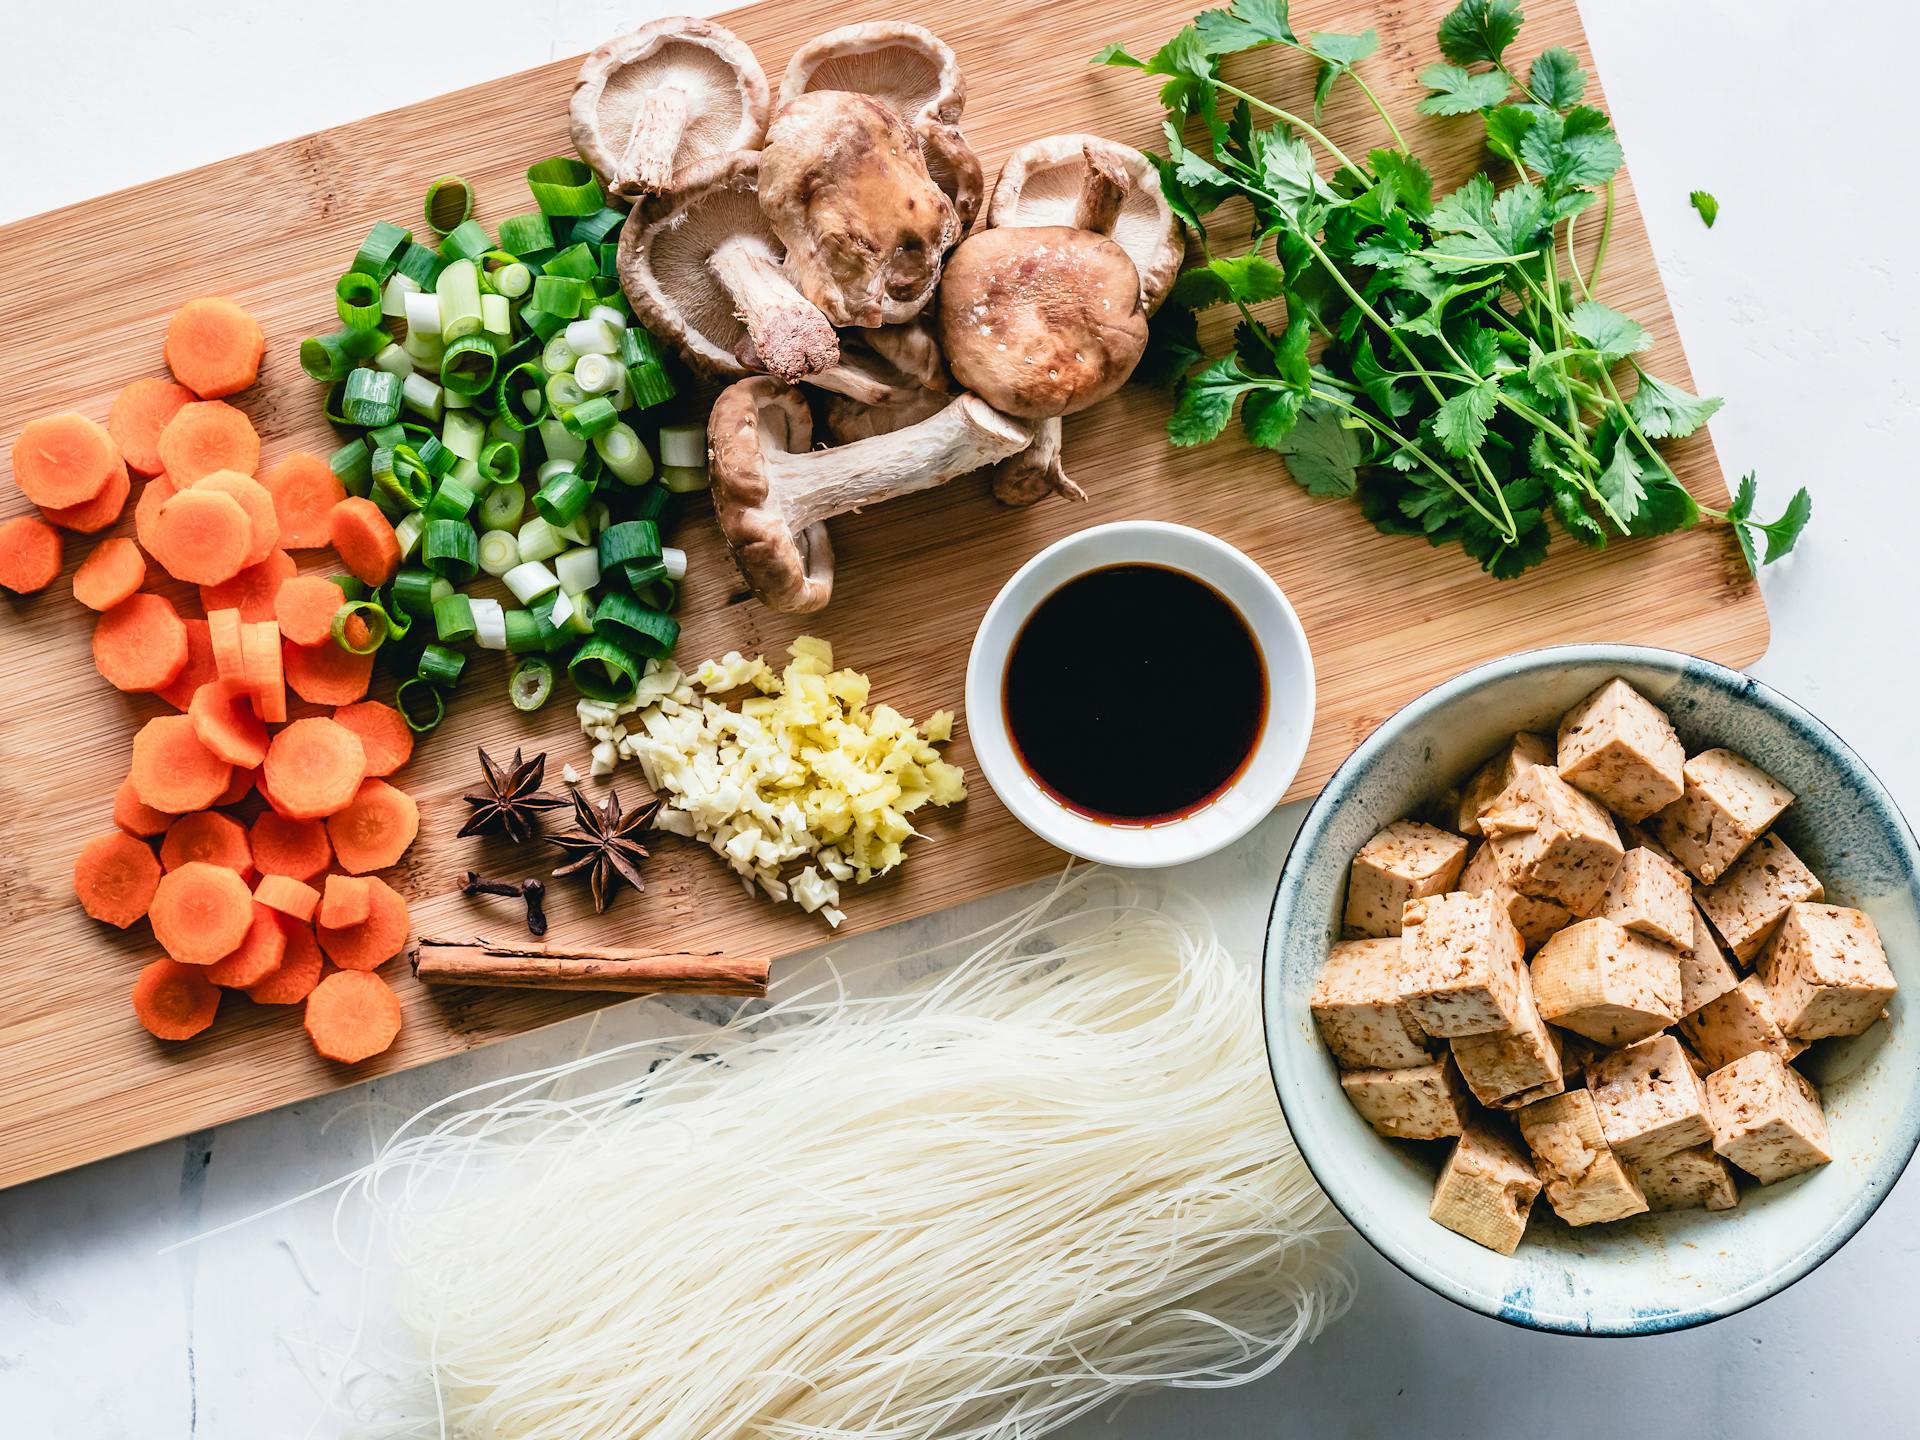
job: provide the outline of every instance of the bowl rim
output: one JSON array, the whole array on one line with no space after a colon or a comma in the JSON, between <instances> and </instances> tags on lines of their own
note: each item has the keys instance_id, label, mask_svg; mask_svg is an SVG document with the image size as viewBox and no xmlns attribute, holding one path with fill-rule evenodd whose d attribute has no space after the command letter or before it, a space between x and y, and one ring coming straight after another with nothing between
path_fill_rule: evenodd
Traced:
<instances>
[{"instance_id":1,"label":"bowl rim","mask_svg":"<svg viewBox=\"0 0 1920 1440\"><path fill-rule=\"evenodd\" d=\"M1382 720L1328 778L1306 813L1282 863L1262 940L1261 985L1262 1026L1270 1080L1299 1155L1329 1202L1378 1255L1427 1289L1461 1307L1523 1330L1588 1338L1630 1338L1683 1331L1735 1315L1787 1289L1820 1267L1859 1232L1892 1192L1920 1147L1920 1125L1895 1138L1885 1153L1896 1158L1881 1185L1872 1188L1787 1264L1712 1302L1690 1310L1675 1310L1592 1324L1562 1322L1503 1304L1486 1304L1478 1293L1459 1286L1438 1266L1360 1224L1322 1180L1312 1152L1316 1142L1303 1140L1295 1126L1277 1057L1280 999L1274 937L1282 900L1290 888L1303 841L1322 828L1346 780L1375 760L1398 722L1416 713L1424 714L1469 693L1497 674L1525 672L1572 660L1656 665L1681 674L1694 667L1724 684L1748 690L1837 754L1865 779L1866 791L1895 820L1894 834L1905 849L1909 874L1920 875L1920 842L1892 794L1864 759L1821 719L1764 681L1710 659L1669 648L1597 641L1535 647L1483 662L1427 689Z\"/></svg>"}]
</instances>

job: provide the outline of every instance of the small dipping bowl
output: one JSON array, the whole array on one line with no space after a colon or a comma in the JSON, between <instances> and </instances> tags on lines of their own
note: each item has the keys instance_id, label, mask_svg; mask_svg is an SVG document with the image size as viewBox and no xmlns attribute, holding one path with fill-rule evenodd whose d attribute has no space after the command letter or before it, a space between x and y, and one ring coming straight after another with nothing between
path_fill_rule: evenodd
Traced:
<instances>
[{"instance_id":1,"label":"small dipping bowl","mask_svg":"<svg viewBox=\"0 0 1920 1440\"><path fill-rule=\"evenodd\" d=\"M1305 634L1286 596L1261 567L1235 548L1197 529L1156 521L1125 521L1089 527L1040 551L1011 577L984 614L970 654L965 691L968 727L980 771L997 796L1024 825L1057 848L1091 861L1126 868L1171 866L1203 858L1243 837L1278 805L1304 759L1315 710L1314 668ZM1258 651L1266 676L1266 710L1248 757L1228 784L1205 805L1171 818L1146 822L1094 818L1059 801L1031 774L1009 730L1005 692L1009 659L1027 621L1049 596L1086 573L1121 565L1151 565L1178 571L1208 586L1237 611ZM1207 703L1207 676L1193 674L1188 692L1160 698L1142 695L1141 702L1167 705L1169 743L1177 743L1180 706Z\"/></svg>"}]
</instances>

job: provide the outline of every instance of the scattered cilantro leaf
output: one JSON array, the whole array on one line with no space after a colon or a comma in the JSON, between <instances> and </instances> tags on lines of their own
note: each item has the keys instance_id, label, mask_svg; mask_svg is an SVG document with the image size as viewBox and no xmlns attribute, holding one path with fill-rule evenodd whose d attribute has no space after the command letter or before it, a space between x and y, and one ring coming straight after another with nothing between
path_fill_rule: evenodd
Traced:
<instances>
[{"instance_id":1,"label":"scattered cilantro leaf","mask_svg":"<svg viewBox=\"0 0 1920 1440\"><path fill-rule=\"evenodd\" d=\"M1717 219L1718 209L1717 199L1711 193L1704 190L1692 190L1689 195L1689 202L1699 215L1706 227L1711 229Z\"/></svg>"},{"instance_id":2,"label":"scattered cilantro leaf","mask_svg":"<svg viewBox=\"0 0 1920 1440\"><path fill-rule=\"evenodd\" d=\"M1176 305L1197 309L1234 302L1256 304L1279 297L1285 290L1283 271L1275 263L1258 254L1248 255L1218 258L1181 273L1169 295Z\"/></svg>"},{"instance_id":3,"label":"scattered cilantro leaf","mask_svg":"<svg viewBox=\"0 0 1920 1440\"><path fill-rule=\"evenodd\" d=\"M1645 349L1651 344L1651 338L1642 326L1620 312L1600 302L1587 300L1574 307L1568 317L1570 328L1602 358L1611 361Z\"/></svg>"},{"instance_id":4,"label":"scattered cilantro leaf","mask_svg":"<svg viewBox=\"0 0 1920 1440\"><path fill-rule=\"evenodd\" d=\"M1523 106L1502 104L1488 112L1485 118L1486 144L1492 152L1516 166L1521 164L1520 147L1536 116L1532 110Z\"/></svg>"},{"instance_id":5,"label":"scattered cilantro leaf","mask_svg":"<svg viewBox=\"0 0 1920 1440\"><path fill-rule=\"evenodd\" d=\"M1248 393L1243 402L1241 416L1243 430L1251 444L1265 448L1274 449L1285 444L1294 428L1304 399L1301 391L1285 388L1265 388Z\"/></svg>"},{"instance_id":6,"label":"scattered cilantro leaf","mask_svg":"<svg viewBox=\"0 0 1920 1440\"><path fill-rule=\"evenodd\" d=\"M1311 399L1303 407L1290 433L1271 448L1281 455L1293 480L1313 496L1351 496L1359 485L1359 468L1366 451L1357 433L1341 423L1337 409L1320 401Z\"/></svg>"},{"instance_id":7,"label":"scattered cilantro leaf","mask_svg":"<svg viewBox=\"0 0 1920 1440\"><path fill-rule=\"evenodd\" d=\"M1709 419L1722 405L1721 397L1699 397L1646 373L1642 373L1635 393L1629 401L1629 412L1642 432L1650 439L1681 438L1690 435Z\"/></svg>"},{"instance_id":8,"label":"scattered cilantro leaf","mask_svg":"<svg viewBox=\"0 0 1920 1440\"><path fill-rule=\"evenodd\" d=\"M1389 187L1394 203L1416 218L1426 218L1433 211L1433 179L1424 164L1415 156L1394 150L1376 149L1368 155L1369 165L1382 184Z\"/></svg>"},{"instance_id":9,"label":"scattered cilantro leaf","mask_svg":"<svg viewBox=\"0 0 1920 1440\"><path fill-rule=\"evenodd\" d=\"M1757 498L1757 478L1750 472L1739 481L1734 498L1724 517L1734 530L1742 553L1751 571L1757 574L1761 565L1773 563L1792 551L1811 516L1812 504L1809 492L1803 487L1792 496L1779 518L1767 524L1753 519L1753 511Z\"/></svg>"},{"instance_id":10,"label":"scattered cilantro leaf","mask_svg":"<svg viewBox=\"0 0 1920 1440\"><path fill-rule=\"evenodd\" d=\"M1521 160L1541 175L1548 188L1556 192L1569 187L1598 185L1610 178L1621 166L1625 158L1606 115L1587 106L1575 106L1564 115L1551 110L1538 114L1519 145Z\"/></svg>"},{"instance_id":11,"label":"scattered cilantro leaf","mask_svg":"<svg viewBox=\"0 0 1920 1440\"><path fill-rule=\"evenodd\" d=\"M1492 386L1480 384L1462 390L1439 406L1434 417L1435 434L1449 454L1462 458L1484 445L1487 433L1486 421L1491 418L1498 406L1496 394Z\"/></svg>"},{"instance_id":12,"label":"scattered cilantro leaf","mask_svg":"<svg viewBox=\"0 0 1920 1440\"><path fill-rule=\"evenodd\" d=\"M1617 523L1630 530L1641 509L1646 493L1640 465L1629 443L1623 438L1615 444L1612 460L1596 481L1597 493Z\"/></svg>"},{"instance_id":13,"label":"scattered cilantro leaf","mask_svg":"<svg viewBox=\"0 0 1920 1440\"><path fill-rule=\"evenodd\" d=\"M1288 0L1235 0L1230 9L1205 10L1194 18L1194 27L1207 53L1218 56L1236 53L1274 43L1296 44L1288 13Z\"/></svg>"},{"instance_id":14,"label":"scattered cilantro leaf","mask_svg":"<svg viewBox=\"0 0 1920 1440\"><path fill-rule=\"evenodd\" d=\"M1379 37L1374 29L1370 28L1356 35L1316 32L1309 35L1308 48L1321 59L1342 66L1349 66L1374 54L1379 47Z\"/></svg>"},{"instance_id":15,"label":"scattered cilantro leaf","mask_svg":"<svg viewBox=\"0 0 1920 1440\"><path fill-rule=\"evenodd\" d=\"M1438 32L1439 47L1446 58L1462 66L1480 62L1501 64L1506 50L1517 38L1523 19L1516 0L1463 0L1441 21Z\"/></svg>"},{"instance_id":16,"label":"scattered cilantro leaf","mask_svg":"<svg viewBox=\"0 0 1920 1440\"><path fill-rule=\"evenodd\" d=\"M1587 84L1587 75L1572 52L1562 47L1552 47L1540 53L1534 61L1528 75L1528 88L1540 104L1563 112L1583 100Z\"/></svg>"},{"instance_id":17,"label":"scattered cilantro leaf","mask_svg":"<svg viewBox=\"0 0 1920 1440\"><path fill-rule=\"evenodd\" d=\"M1167 425L1169 439L1175 446L1190 446L1216 439L1229 423L1238 398L1261 383L1247 376L1233 354L1215 360L1186 379L1181 387L1176 405Z\"/></svg>"},{"instance_id":18,"label":"scattered cilantro leaf","mask_svg":"<svg viewBox=\"0 0 1920 1440\"><path fill-rule=\"evenodd\" d=\"M1474 73L1455 65L1435 63L1419 72L1418 80L1431 91L1417 106L1421 113L1439 116L1452 116L1490 109L1501 104L1510 92L1511 85L1504 72L1498 70Z\"/></svg>"}]
</instances>

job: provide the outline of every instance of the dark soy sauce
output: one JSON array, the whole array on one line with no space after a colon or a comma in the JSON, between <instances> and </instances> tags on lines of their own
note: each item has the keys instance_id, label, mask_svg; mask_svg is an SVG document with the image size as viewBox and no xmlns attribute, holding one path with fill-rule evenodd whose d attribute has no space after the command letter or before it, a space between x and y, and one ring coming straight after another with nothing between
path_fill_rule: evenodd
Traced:
<instances>
[{"instance_id":1,"label":"dark soy sauce","mask_svg":"<svg viewBox=\"0 0 1920 1440\"><path fill-rule=\"evenodd\" d=\"M1045 598L1017 635L1007 665L1004 690L1007 726L1027 771L1042 788L1070 809L1107 823L1149 825L1178 819L1208 805L1236 779L1251 755L1266 718L1267 682L1260 652L1241 613L1212 587L1180 571L1152 564L1121 564L1089 572L1068 582Z\"/></svg>"}]
</instances>

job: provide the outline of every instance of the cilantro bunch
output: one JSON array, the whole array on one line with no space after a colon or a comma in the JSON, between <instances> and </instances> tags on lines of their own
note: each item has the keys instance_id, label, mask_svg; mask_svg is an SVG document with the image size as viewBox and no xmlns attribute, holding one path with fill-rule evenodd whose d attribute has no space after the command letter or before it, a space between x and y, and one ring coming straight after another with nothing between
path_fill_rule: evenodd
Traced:
<instances>
[{"instance_id":1,"label":"cilantro bunch","mask_svg":"<svg viewBox=\"0 0 1920 1440\"><path fill-rule=\"evenodd\" d=\"M1657 442L1692 434L1721 404L1651 375L1637 358L1651 343L1642 325L1596 298L1614 215L1614 181L1624 157L1607 115L1583 103L1588 79L1570 50L1547 48L1524 67L1509 59L1523 23L1517 0L1463 0L1439 26L1440 62L1421 72L1427 115L1478 115L1507 184L1483 171L1444 196L1355 66L1377 49L1377 34L1294 33L1285 0L1232 0L1230 8L1205 11L1146 60L1110 45L1095 61L1161 76L1168 155L1152 157L1172 208L1203 238L1205 263L1183 273L1156 318L1142 376L1176 388L1169 439L1188 446L1216 439L1237 412L1247 439L1282 456L1293 479L1316 496L1355 496L1378 529L1460 545L1495 577L1514 577L1544 559L1553 523L1589 547L1686 528L1706 517L1732 524L1750 565L1790 551L1812 508L1804 488L1771 525L1754 519L1751 477L1726 512L1700 506L1661 455ZM1307 119L1232 84L1219 71L1224 57L1279 44L1317 60L1314 119L1336 84L1350 80L1373 106L1392 144L1351 157ZM1252 206L1254 233L1245 253L1219 255L1205 239L1204 217L1236 197ZM1231 353L1209 357L1197 341L1197 311L1227 304L1241 312ZM1593 261L1583 275L1574 250L1575 222L1598 202L1602 209ZM1257 320L1251 306L1284 301L1284 325ZM1204 154L1182 138L1196 118L1208 137Z\"/></svg>"}]
</instances>

